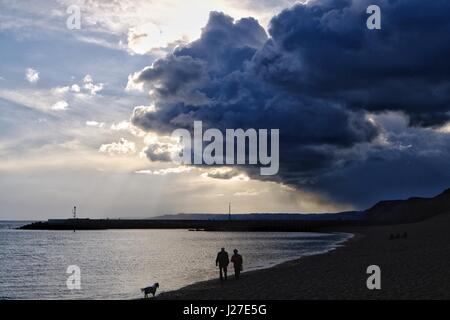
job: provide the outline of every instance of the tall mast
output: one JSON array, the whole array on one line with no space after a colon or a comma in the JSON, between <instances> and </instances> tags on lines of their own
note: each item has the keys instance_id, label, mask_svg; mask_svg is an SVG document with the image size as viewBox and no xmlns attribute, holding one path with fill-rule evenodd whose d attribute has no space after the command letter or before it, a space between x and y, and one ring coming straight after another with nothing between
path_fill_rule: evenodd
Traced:
<instances>
[{"instance_id":1,"label":"tall mast","mask_svg":"<svg viewBox=\"0 0 450 320\"><path fill-rule=\"evenodd\" d=\"M76 206L74 206L73 211L73 220L74 218L73 225L73 232L75 232L75 226L76 212Z\"/></svg>"},{"instance_id":2,"label":"tall mast","mask_svg":"<svg viewBox=\"0 0 450 320\"><path fill-rule=\"evenodd\" d=\"M229 220L231 220L231 202L229 202L228 215Z\"/></svg>"}]
</instances>

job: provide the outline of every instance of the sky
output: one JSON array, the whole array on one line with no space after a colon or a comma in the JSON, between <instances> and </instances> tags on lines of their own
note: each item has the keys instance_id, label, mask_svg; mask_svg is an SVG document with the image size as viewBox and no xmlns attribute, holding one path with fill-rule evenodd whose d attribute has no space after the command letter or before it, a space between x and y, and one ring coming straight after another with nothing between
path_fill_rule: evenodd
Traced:
<instances>
[{"instance_id":1,"label":"sky","mask_svg":"<svg viewBox=\"0 0 450 320\"><path fill-rule=\"evenodd\" d=\"M157 0L86 0L0 1L0 219L40 219L70 217L72 206L77 205L79 217L143 217L182 212L224 213L230 201L234 212L330 212L365 209L380 200L433 195L450 186L450 104L449 59L450 3L443 1L424 2L417 0L312 0L306 3L286 0L211 0L205 1ZM261 176L252 166L182 166L171 161L167 155L173 146L169 133L178 128L190 129L197 119L210 128L280 128L280 170L276 176ZM367 7L376 3L381 9L381 30L370 30L366 27ZM66 20L80 7L80 29L69 28Z\"/></svg>"}]
</instances>

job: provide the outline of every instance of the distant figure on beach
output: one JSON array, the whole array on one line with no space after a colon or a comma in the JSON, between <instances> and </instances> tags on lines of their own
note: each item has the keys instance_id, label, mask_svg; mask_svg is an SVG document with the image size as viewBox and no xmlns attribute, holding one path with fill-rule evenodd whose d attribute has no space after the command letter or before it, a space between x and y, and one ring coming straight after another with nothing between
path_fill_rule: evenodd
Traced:
<instances>
[{"instance_id":1,"label":"distant figure on beach","mask_svg":"<svg viewBox=\"0 0 450 320\"><path fill-rule=\"evenodd\" d=\"M229 258L228 254L225 250L225 248L221 248L221 250L217 255L216 262L216 266L219 266L220 274L220 280L222 281L227 279L227 267L229 263Z\"/></svg>"},{"instance_id":2,"label":"distant figure on beach","mask_svg":"<svg viewBox=\"0 0 450 320\"><path fill-rule=\"evenodd\" d=\"M395 234L390 234L390 236L389 240L401 239L402 238L406 239L408 237L407 232L404 232L402 236L400 233L398 233L394 235Z\"/></svg>"},{"instance_id":3,"label":"distant figure on beach","mask_svg":"<svg viewBox=\"0 0 450 320\"><path fill-rule=\"evenodd\" d=\"M233 250L234 253L231 259L232 264L233 262L234 268L235 279L239 279L240 273L242 271L243 261L242 255L238 254L238 250L236 249Z\"/></svg>"}]
</instances>

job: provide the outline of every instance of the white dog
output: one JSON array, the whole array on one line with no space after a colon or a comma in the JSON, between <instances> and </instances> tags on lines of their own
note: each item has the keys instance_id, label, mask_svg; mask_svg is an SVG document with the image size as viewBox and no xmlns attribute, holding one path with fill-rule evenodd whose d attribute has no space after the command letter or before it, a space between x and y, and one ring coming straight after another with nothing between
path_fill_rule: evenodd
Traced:
<instances>
[{"instance_id":1,"label":"white dog","mask_svg":"<svg viewBox=\"0 0 450 320\"><path fill-rule=\"evenodd\" d=\"M141 288L141 290L144 294L144 297L147 298L150 293L154 296L153 297L155 296L157 288L159 288L159 283L156 283L151 286L149 286L145 288Z\"/></svg>"}]
</instances>

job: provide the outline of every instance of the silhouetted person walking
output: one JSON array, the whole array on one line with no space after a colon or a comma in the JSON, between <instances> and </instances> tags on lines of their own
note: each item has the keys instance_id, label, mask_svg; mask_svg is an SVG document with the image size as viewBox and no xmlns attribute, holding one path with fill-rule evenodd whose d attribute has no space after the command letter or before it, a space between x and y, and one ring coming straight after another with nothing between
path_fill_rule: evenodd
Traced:
<instances>
[{"instance_id":1,"label":"silhouetted person walking","mask_svg":"<svg viewBox=\"0 0 450 320\"><path fill-rule=\"evenodd\" d=\"M231 259L232 264L233 262L234 268L235 278L238 279L239 279L240 273L242 271L243 261L242 255L238 254L238 250L236 249L233 250L234 253Z\"/></svg>"},{"instance_id":2,"label":"silhouetted person walking","mask_svg":"<svg viewBox=\"0 0 450 320\"><path fill-rule=\"evenodd\" d=\"M221 250L217 255L216 262L216 266L219 266L220 274L220 280L223 281L225 277L226 280L227 278L227 267L229 263L229 258L228 254L223 247Z\"/></svg>"}]
</instances>

